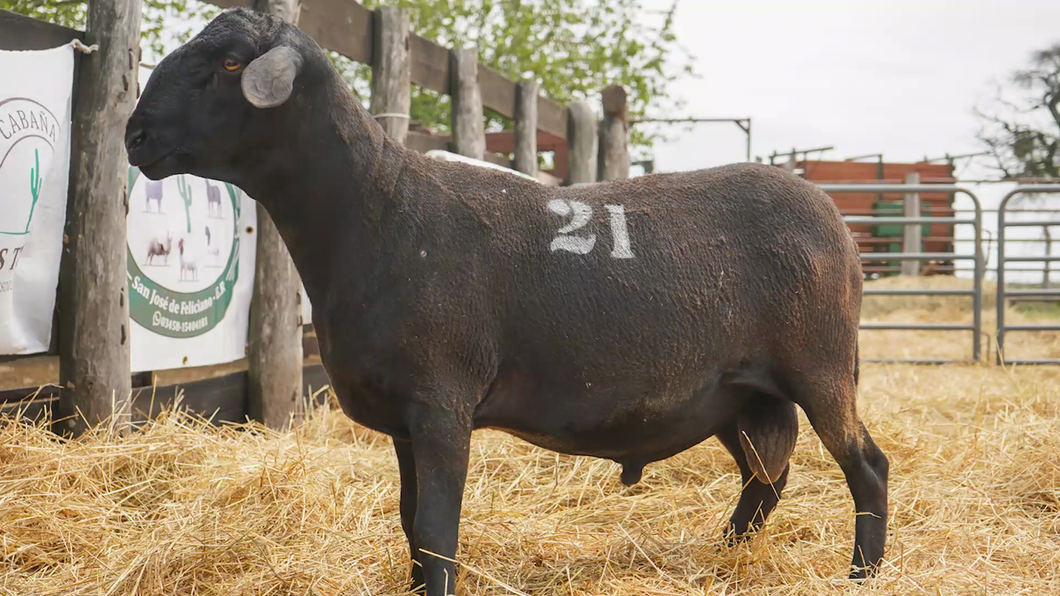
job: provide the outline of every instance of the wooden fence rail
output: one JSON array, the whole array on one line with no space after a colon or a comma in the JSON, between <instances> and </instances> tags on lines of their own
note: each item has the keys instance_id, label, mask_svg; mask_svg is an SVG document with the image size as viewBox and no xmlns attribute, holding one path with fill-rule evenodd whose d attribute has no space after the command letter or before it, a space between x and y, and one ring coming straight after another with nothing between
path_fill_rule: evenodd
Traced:
<instances>
[{"instance_id":1,"label":"wooden fence rail","mask_svg":"<svg viewBox=\"0 0 1060 596\"><path fill-rule=\"evenodd\" d=\"M494 69L479 63L476 50L448 49L409 31L409 15L405 9L389 8L370 10L352 0L303 0L300 4L286 0L207 0L220 8L243 6L263 11L279 10L325 48L373 68L371 110L387 134L417 151L444 149L526 172L551 185L561 181L537 169L538 135L566 146L566 184L587 183L628 177L629 159L626 143L625 92L615 86L608 87L603 128L590 104L582 100L568 107L540 95L537 81L512 81ZM242 421L249 413L275 427L286 417L274 404L291 402L289 388L318 389L327 383L311 327L293 326L306 332L293 350L288 340L281 351L290 364L283 372L294 384L267 376L268 368L253 364L276 359L276 343L251 332L245 367L232 372L233 363L200 369L195 380L153 385L171 371L129 375L128 331L83 334L83 328L64 314L57 329L61 370L96 370L82 365L103 354L125 366L107 366L106 378L60 390L50 380L34 387L0 388L0 409L34 415L62 404L54 413L72 414L74 407L102 418L111 413L100 409L121 388L131 395L122 414L133 422L156 411L146 396L171 398L182 388L184 406L205 415L217 414L216 421ZM0 49L47 49L77 38L89 43L103 42L101 56L78 57L80 69L90 59L97 86L113 89L112 81L125 77L136 90L136 70L119 72L112 53L121 53L126 67L137 50L131 17L139 24L140 0L89 0L89 32L82 33L0 10ZM71 184L71 204L85 206L89 197L109 208L97 216L93 237L108 239L107 243L73 243L63 261L71 263L107 261L107 271L123 269L125 260L90 258L89 252L125 255L126 220L112 215L116 196L126 197L127 188L94 187L76 201ZM259 233L253 323L266 319L288 323L293 305L264 286L290 288L283 265L283 255L265 234ZM124 282L104 291L73 291L87 282L64 276L60 282L60 303L83 318L87 312L106 312L108 321L122 319L120 324L129 325ZM409 131L411 84L452 97L451 138ZM118 121L123 126L131 107L123 105L104 109L95 116L79 110L74 130L96 130L96 142L108 155L100 156L110 169L126 167ZM515 121L514 159L490 151L484 131L485 109ZM84 127L90 119L109 122L109 129ZM76 89L75 101L81 101L84 89ZM63 372L63 382L79 377ZM117 170L111 179L125 180ZM67 223L86 217L78 213ZM84 431L77 423L68 430ZM103 63L112 71L99 72ZM259 232L268 225L259 221Z\"/></svg>"}]
</instances>

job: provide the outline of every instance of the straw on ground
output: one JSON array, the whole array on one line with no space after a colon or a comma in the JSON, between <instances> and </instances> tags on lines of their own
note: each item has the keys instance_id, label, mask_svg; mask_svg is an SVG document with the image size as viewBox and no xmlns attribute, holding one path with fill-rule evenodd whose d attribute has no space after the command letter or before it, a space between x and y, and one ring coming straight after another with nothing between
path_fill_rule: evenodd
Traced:
<instances>
[{"instance_id":1,"label":"straw on ground","mask_svg":"<svg viewBox=\"0 0 1060 596\"><path fill-rule=\"evenodd\" d=\"M886 563L879 577L867 586L851 585L845 578L853 532L853 505L841 472L800 414L801 431L784 497L761 535L740 547L726 548L720 536L739 495L739 473L727 452L713 439L674 458L648 466L642 483L626 489L619 481L619 466L607 461L557 455L491 430L475 434L462 523L458 585L469 595L696 594L1056 594L1060 585L1060 368L938 367L864 365L859 404L871 432L891 460L891 515ZM281 434L253 426L221 429L172 413L128 437L116 438L102 431L74 442L59 441L41 425L0 424L0 593L44 595L327 595L400 594L407 588L408 556L398 517L398 473L389 439L353 425L335 409L320 409L296 432ZM866 333L862 351L875 349Z\"/></svg>"}]
</instances>

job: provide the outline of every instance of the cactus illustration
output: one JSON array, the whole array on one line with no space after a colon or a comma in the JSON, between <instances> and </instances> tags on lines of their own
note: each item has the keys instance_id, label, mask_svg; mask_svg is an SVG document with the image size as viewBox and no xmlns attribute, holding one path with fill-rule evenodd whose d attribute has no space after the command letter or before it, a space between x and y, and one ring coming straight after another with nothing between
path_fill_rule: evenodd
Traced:
<instances>
[{"instance_id":1,"label":"cactus illustration","mask_svg":"<svg viewBox=\"0 0 1060 596\"><path fill-rule=\"evenodd\" d=\"M27 219L25 232L28 233L35 208L39 198L42 185L42 181L40 175L39 151L35 149L35 167L31 168L30 177L30 189L32 201L29 215Z\"/></svg>"},{"instance_id":2,"label":"cactus illustration","mask_svg":"<svg viewBox=\"0 0 1060 596\"><path fill-rule=\"evenodd\" d=\"M190 206L192 202L192 192L190 187L185 183L184 176L179 176L177 180L180 194L184 202L185 208L187 227L187 232L191 233L192 228L190 214Z\"/></svg>"}]
</instances>

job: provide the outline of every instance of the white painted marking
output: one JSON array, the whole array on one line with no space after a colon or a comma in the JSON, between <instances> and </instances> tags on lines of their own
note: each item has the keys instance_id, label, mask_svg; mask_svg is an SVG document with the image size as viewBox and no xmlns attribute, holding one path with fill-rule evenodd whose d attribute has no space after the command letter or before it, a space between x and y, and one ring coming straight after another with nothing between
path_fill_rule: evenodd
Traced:
<instances>
[{"instance_id":1,"label":"white painted marking","mask_svg":"<svg viewBox=\"0 0 1060 596\"><path fill-rule=\"evenodd\" d=\"M630 245L626 220L623 206L619 205L611 205L609 204L604 206L610 213L612 236L613 236L613 248L611 254L612 258L629 259L634 258Z\"/></svg>"},{"instance_id":2,"label":"white painted marking","mask_svg":"<svg viewBox=\"0 0 1060 596\"><path fill-rule=\"evenodd\" d=\"M590 206L582 202L554 199L548 202L548 209L559 216L571 216L571 221L556 232L561 235L554 238L549 246L551 251L563 250L577 254L588 254L594 246L596 238L595 234L589 234L585 237L568 235L568 234L585 226L591 220L592 210Z\"/></svg>"}]
</instances>

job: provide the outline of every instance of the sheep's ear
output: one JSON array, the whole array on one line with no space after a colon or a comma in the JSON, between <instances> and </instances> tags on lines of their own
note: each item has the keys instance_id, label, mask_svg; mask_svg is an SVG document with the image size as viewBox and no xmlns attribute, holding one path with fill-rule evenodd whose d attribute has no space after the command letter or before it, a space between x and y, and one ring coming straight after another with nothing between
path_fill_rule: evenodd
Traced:
<instances>
[{"instance_id":1,"label":"sheep's ear","mask_svg":"<svg viewBox=\"0 0 1060 596\"><path fill-rule=\"evenodd\" d=\"M290 97L293 89L293 83L302 66L302 59L297 51L287 46L277 46L251 62L245 69L241 77L241 88L246 99L257 108L269 108L281 105Z\"/></svg>"}]
</instances>

